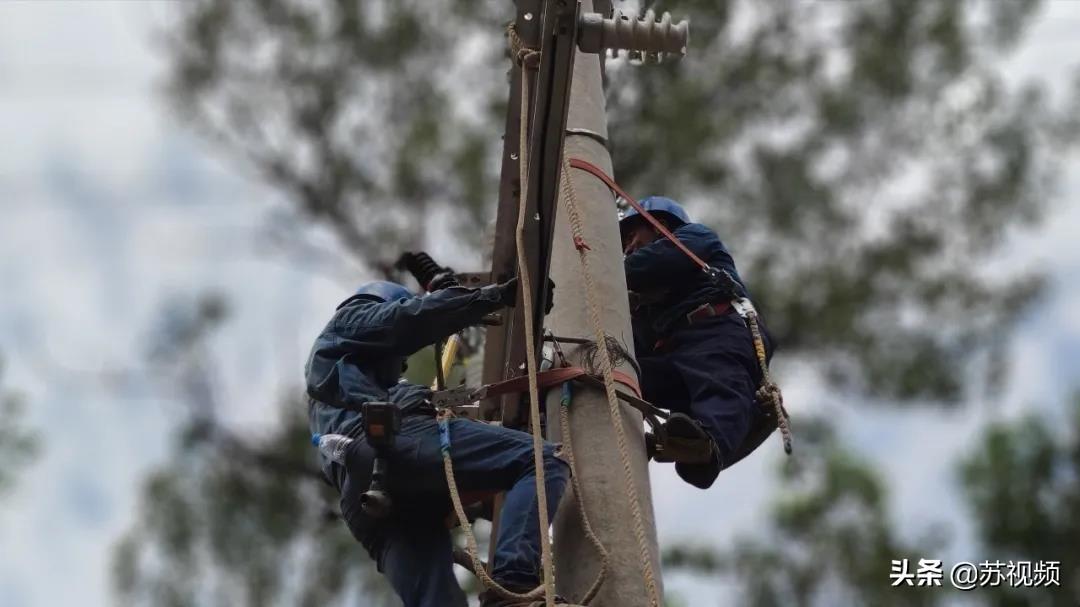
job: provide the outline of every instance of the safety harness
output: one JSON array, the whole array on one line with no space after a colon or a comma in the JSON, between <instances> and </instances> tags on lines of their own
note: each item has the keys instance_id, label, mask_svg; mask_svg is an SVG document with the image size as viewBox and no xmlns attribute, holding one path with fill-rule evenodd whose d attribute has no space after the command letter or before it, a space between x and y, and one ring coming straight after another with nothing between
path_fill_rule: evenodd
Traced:
<instances>
[{"instance_id":1,"label":"safety harness","mask_svg":"<svg viewBox=\"0 0 1080 607\"><path fill-rule=\"evenodd\" d=\"M444 470L455 515L464 532L467 550L455 552L455 561L472 571L488 589L505 598L539 600L553 605L554 595L549 572L545 577L545 583L528 592L516 593L503 588L493 580L478 555L479 550L465 507L471 500L459 493L453 471L450 420L458 416L479 420L479 400L502 395L530 392L532 404L534 438L539 429L537 392L561 385L560 416L565 455L572 470L571 476L579 512L586 535L597 551L600 562L596 578L579 603L586 606L595 596L604 581L608 565L608 553L590 526L573 458L574 451L569 424L569 412L573 383L577 382L608 391L609 398L617 398L640 411L661 444L677 456L680 449L692 457L695 445L681 446L677 437L668 437L660 419L669 419L669 414L644 400L635 378L613 368L606 344L598 344L591 340L576 340L603 350L607 360L601 374L579 366L570 366L558 343L569 341L546 332L543 340L551 343L559 361L559 367L541 371L531 359L527 374L474 388L466 385L445 389L445 378L453 362L460 336L452 336L445 353L440 345L436 349L437 378L431 402L436 410ZM721 307L729 306L738 312L749 328L763 378L754 396L765 414L725 465L730 466L752 452L778 427L781 432L786 453L791 454L791 436L780 390L771 379L757 312L748 298L737 296L734 279L725 270L712 267L695 254L673 233L599 168L581 159L565 158L566 167L583 170L597 177L631 206L700 268L713 283L731 296L731 301L710 306L709 314L716 315ZM433 271L445 271L426 256L425 273L410 267L421 284L429 288ZM651 582L651 568L645 564L646 586L654 605L659 605L655 582ZM583 257L589 248L577 229L573 235L575 247ZM537 461L538 489L542 491L542 463ZM631 505L636 507L637 499L632 484L628 481ZM542 546L547 554L546 523L542 529ZM563 186L569 188L569 176L563 173ZM538 494L538 504L543 510L544 498ZM569 201L573 200L573 192L565 192ZM541 512L541 520L547 522L546 512ZM615 388L616 381L627 389ZM614 416L616 429L622 428Z\"/></svg>"},{"instance_id":2,"label":"safety harness","mask_svg":"<svg viewBox=\"0 0 1080 607\"><path fill-rule=\"evenodd\" d=\"M576 474L569 416L573 382L608 391L610 398L616 398L640 411L668 456L680 459L680 451L688 457L696 457L694 441L682 446L678 437L668 437L661 421L671 417L668 413L645 401L635 378L613 368L607 344L585 339L558 338L546 331L542 341L551 343L559 365L543 371L530 359L528 374L474 388L464 385L447 389L444 381L456 357L460 336L455 334L445 345L437 344L435 349L437 376L431 398L436 414L445 474L455 516L465 534L467 550L455 552L455 561L472 571L489 590L504 598L521 599L553 604L554 595L549 572L544 583L529 592L518 593L507 590L494 581L479 556L479 549L465 508L476 496L459 494L453 468L450 420L457 416L480 420L478 401L507 394L531 393L534 435L539 429L537 397L538 391L560 386L560 417L565 457L570 465L579 514L587 537L596 549L600 562L595 580L579 603L589 605L604 581L608 567L608 553L590 526ZM598 178L617 195L622 198L701 269L712 282L731 296L730 302L709 305L691 312L695 317L714 316L734 309L744 319L750 331L763 378L754 396L765 414L724 467L732 465L753 451L778 427L781 432L786 453L791 454L791 436L780 390L771 379L757 312L749 299L737 296L734 279L725 270L712 267L693 252L670 230L596 166L581 159L566 158L567 167L586 171ZM602 349L607 360L601 373L579 366L570 366L559 343L570 342ZM409 269L425 289L433 288L432 277L447 271L422 253L415 256ZM575 247L583 257L589 249L578 229L573 237ZM655 583L649 584L651 570L646 566L646 586L652 597L658 596ZM542 462L537 462L538 490L542 487ZM569 187L569 176L563 173L563 187ZM542 536L542 545L548 553L547 538ZM637 504L637 496L630 495L632 506ZM538 495L540 505L544 504L543 496ZM567 192L569 200L573 200L572 192ZM615 428L622 428L616 418ZM546 524L546 513L541 515ZM616 388L616 382L625 388Z\"/></svg>"},{"instance_id":3,"label":"safety harness","mask_svg":"<svg viewBox=\"0 0 1080 607\"><path fill-rule=\"evenodd\" d=\"M692 251L669 229L616 183L613 179L597 166L582 159L569 158L569 166L588 172L600 180L616 195L622 198L661 234L669 240L685 255L704 272L711 282L731 297L730 305L743 319L751 333L755 351L762 375L762 380L755 394L757 402L765 410L765 426L752 429L751 434L733 456L733 464L754 449L776 428L780 429L785 452L790 455L792 451L792 441L788 414L783 405L782 393L776 383L772 381L767 360L766 350L760 328L759 315L749 298L738 296L735 279L725 270L711 266Z\"/></svg>"},{"instance_id":4,"label":"safety harness","mask_svg":"<svg viewBox=\"0 0 1080 607\"><path fill-rule=\"evenodd\" d=\"M591 53L603 48L622 49L657 57L662 53L686 53L686 23L673 24L667 14L657 23L651 10L641 19L616 14L609 18L593 14L578 15L578 2L551 1L540 11L540 2L526 3L533 8L526 12L519 2L519 19L506 31L520 89L518 152L507 157L516 163L503 164L510 199L518 202L515 244L518 277L521 283L526 375L476 388L437 389L431 398L436 408L443 462L453 508L466 537L467 553L457 560L470 568L489 591L504 599L531 601L555 607L554 570L548 527L538 389L561 385L560 418L565 455L584 533L597 551L599 565L595 580L578 604L588 605L603 584L608 568L608 553L590 526L575 466L569 416L573 382L600 387L605 393L623 474L631 526L638 545L644 591L651 607L662 606L659 580L653 566L629 443L623 425L621 400L638 409L659 434L668 415L642 399L636 381L615 369L599 310L599 296L592 278L582 219L569 175L571 167L587 170L625 199L697 264L719 286L726 274L702 261L603 172L585 161L567 158L563 148L573 62L578 49ZM541 551L542 585L525 593L512 592L492 580L479 556L479 549L454 478L450 419L456 414L469 414L478 399L513 392L529 392ZM546 291L530 287L533 278L541 286L549 268L556 203L562 203L579 258L589 322L597 357L596 370L569 366L555 337L550 339L561 366L542 372L536 360L541 340ZM760 403L772 402L789 453L790 439L779 390L770 380L755 310L746 299L744 316L752 331L764 380L758 394ZM460 338L453 337L444 351L437 345L436 388L443 388ZM535 28L528 37L536 46L527 47L517 28ZM533 80L536 87L536 104L530 105ZM529 138L529 117L535 122ZM526 71L535 71L534 78L526 77Z\"/></svg>"}]
</instances>

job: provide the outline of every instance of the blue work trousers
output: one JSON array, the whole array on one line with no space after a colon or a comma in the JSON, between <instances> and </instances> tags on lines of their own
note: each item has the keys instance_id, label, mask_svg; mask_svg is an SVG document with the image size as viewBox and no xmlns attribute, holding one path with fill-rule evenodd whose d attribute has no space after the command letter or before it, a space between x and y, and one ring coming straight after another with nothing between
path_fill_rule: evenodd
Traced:
<instances>
[{"instance_id":1,"label":"blue work trousers","mask_svg":"<svg viewBox=\"0 0 1080 607\"><path fill-rule=\"evenodd\" d=\"M750 332L742 318L733 312L677 328L663 338L659 350L638 358L641 368L641 385L645 399L660 407L685 414L699 422L717 444L723 468L732 464L731 457L747 437L756 416L763 415L755 400L755 392L762 378ZM772 348L767 333L765 339L767 352L771 353Z\"/></svg>"},{"instance_id":2,"label":"blue work trousers","mask_svg":"<svg viewBox=\"0 0 1080 607\"><path fill-rule=\"evenodd\" d=\"M363 436L351 445L346 457L346 473L341 502L342 513L351 532L365 547L407 607L465 607L467 601L452 572L452 541L444 520L451 510L436 419L422 415L404 418L389 460L388 488L395 505L389 518L373 520L359 506L359 497L369 486L375 452ZM541 552L532 437L527 433L463 419L451 419L450 426L453 467L459 492L505 491L491 576L502 585L531 588L539 584ZM568 465L555 455L555 444L544 443L545 482L549 514L553 519L570 474Z\"/></svg>"}]
</instances>

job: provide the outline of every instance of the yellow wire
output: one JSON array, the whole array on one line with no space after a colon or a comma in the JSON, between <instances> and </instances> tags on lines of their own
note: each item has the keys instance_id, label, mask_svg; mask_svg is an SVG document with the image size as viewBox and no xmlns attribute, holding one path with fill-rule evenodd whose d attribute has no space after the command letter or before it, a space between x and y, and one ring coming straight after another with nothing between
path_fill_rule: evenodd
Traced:
<instances>
[{"instance_id":1,"label":"yellow wire","mask_svg":"<svg viewBox=\"0 0 1080 607\"><path fill-rule=\"evenodd\" d=\"M449 382L449 375L456 361L457 354L461 343L461 338L459 334L455 334L449 338L444 347L441 361L442 375ZM436 376L431 385L432 390L438 390L438 381Z\"/></svg>"}]
</instances>

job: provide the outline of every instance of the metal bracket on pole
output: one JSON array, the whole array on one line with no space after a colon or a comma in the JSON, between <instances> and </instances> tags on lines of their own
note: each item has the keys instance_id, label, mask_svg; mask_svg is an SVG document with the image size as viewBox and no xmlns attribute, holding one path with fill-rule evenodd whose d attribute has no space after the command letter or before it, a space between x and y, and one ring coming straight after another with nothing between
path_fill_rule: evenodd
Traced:
<instances>
[{"instance_id":1,"label":"metal bracket on pole","mask_svg":"<svg viewBox=\"0 0 1080 607\"><path fill-rule=\"evenodd\" d=\"M508 74L509 84L499 193L489 278L490 282L500 282L513 277L516 272L515 235L520 185L518 181L519 170L518 141L520 120L528 120L528 116L519 116L521 85L521 78L534 78L529 71L512 68ZM518 365L524 361L524 350L518 337L524 318L520 307L502 312L503 324L487 331L484 349L482 379L483 383L494 383L507 378L517 372ZM540 39L542 0L515 0L518 9L515 24L516 30L528 47L536 48ZM483 419L501 421L512 427L517 417L516 404L508 398L492 398L482 404Z\"/></svg>"},{"instance_id":2,"label":"metal bracket on pole","mask_svg":"<svg viewBox=\"0 0 1080 607\"><path fill-rule=\"evenodd\" d=\"M545 310L547 290L543 287L549 271L554 224L574 62L576 51L602 53L605 49L626 50L648 59L687 52L688 22L674 23L666 12L658 21L651 10L640 18L614 10L608 19L600 13L581 14L579 0L515 0L518 9L515 28L527 47L541 50L538 70L511 70L511 79L492 267L488 279L495 282L507 279L516 273L515 227L520 196L526 197L528 224L526 234L527 263L533 277L534 292L530 294L536 311ZM496 382L524 372L523 322L534 322L535 334L542 334L543 314L538 312L534 319L525 319L519 310L504 314L503 326L489 333L484 355L484 382ZM504 397L497 402L485 402L484 418L501 420L512 428L523 422L516 398ZM518 192L518 121L528 121L529 171L528 192ZM518 116L521 77L530 78L531 97L527 116ZM605 144L603 136L577 128L572 134L590 136ZM610 3L599 3L600 11L610 10Z\"/></svg>"},{"instance_id":3,"label":"metal bracket on pole","mask_svg":"<svg viewBox=\"0 0 1080 607\"><path fill-rule=\"evenodd\" d=\"M529 146L529 187L526 193L527 217L535 218L535 229L528 229L526 236L528 262L533 278L534 335L542 335L544 312L547 306L546 279L549 273L556 210L558 201L564 139L567 123L576 46L579 6L577 0L549 0L545 3L540 43L541 57L535 84ZM536 346L538 356L542 345L539 341Z\"/></svg>"},{"instance_id":4,"label":"metal bracket on pole","mask_svg":"<svg viewBox=\"0 0 1080 607\"><path fill-rule=\"evenodd\" d=\"M575 0L518 0L517 32L528 47L540 50L540 60L536 70L513 70L503 159L502 178L491 274L492 281L504 280L516 273L515 232L519 197L525 197L527 221L525 235L526 262L532 276L533 292L523 295L533 300L534 319L524 319L518 307L496 334L489 333L484 356L484 382L494 382L523 374L525 364L524 323L532 322L536 335L541 335L547 294L546 281L549 271L564 144L579 20L579 2ZM528 190L519 193L517 139L519 119L528 121ZM500 418L506 426L517 427L523 423L518 395L501 398L501 416L490 410L492 403L485 405L485 418ZM531 98L527 116L517 116L521 76L531 79Z\"/></svg>"}]
</instances>

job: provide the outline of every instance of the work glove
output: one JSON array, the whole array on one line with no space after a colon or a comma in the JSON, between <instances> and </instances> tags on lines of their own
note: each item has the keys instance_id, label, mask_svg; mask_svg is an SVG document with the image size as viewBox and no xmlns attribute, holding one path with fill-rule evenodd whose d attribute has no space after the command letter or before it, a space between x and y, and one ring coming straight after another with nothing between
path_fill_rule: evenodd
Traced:
<instances>
[{"instance_id":1,"label":"work glove","mask_svg":"<svg viewBox=\"0 0 1080 607\"><path fill-rule=\"evenodd\" d=\"M518 283L518 278L515 277L498 285L500 301L504 306L511 307L515 307L517 303ZM549 314L553 307L555 283L549 278L547 281L547 302L544 314Z\"/></svg>"},{"instance_id":2,"label":"work glove","mask_svg":"<svg viewBox=\"0 0 1080 607\"><path fill-rule=\"evenodd\" d=\"M433 277L427 286L427 290L431 292L455 286L461 286L455 275L452 271L448 270L440 273Z\"/></svg>"}]
</instances>

